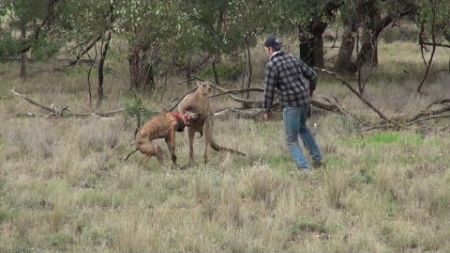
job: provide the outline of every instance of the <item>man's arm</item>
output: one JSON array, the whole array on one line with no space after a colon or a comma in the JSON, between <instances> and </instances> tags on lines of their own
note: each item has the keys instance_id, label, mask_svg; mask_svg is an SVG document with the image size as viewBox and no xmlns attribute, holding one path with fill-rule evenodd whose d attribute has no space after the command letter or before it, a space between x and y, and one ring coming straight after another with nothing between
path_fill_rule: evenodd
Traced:
<instances>
[{"instance_id":1,"label":"man's arm","mask_svg":"<svg viewBox=\"0 0 450 253\"><path fill-rule=\"evenodd\" d=\"M275 93L275 89L277 73L275 69L273 67L270 63L266 65L265 72L265 86L264 103L264 107L266 112L270 112L273 102Z\"/></svg>"}]
</instances>

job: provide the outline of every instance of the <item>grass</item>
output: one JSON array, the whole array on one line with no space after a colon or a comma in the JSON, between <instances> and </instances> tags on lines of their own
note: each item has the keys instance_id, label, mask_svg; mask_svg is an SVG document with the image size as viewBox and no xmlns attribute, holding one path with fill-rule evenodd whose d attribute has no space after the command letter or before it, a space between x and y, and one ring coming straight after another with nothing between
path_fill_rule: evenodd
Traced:
<instances>
[{"instance_id":1,"label":"grass","mask_svg":"<svg viewBox=\"0 0 450 253\"><path fill-rule=\"evenodd\" d=\"M88 118L84 119L19 118L15 113L30 111L39 112L28 104L9 96L8 90L14 86L39 101L57 106L66 104L75 111L86 111L85 77L81 72L36 74L23 84L12 71L5 74L0 86L0 118L2 122L0 132L0 252L294 252L448 252L450 248L450 176L448 151L450 147L449 133L429 130L425 134L414 129L397 132L362 133L357 125L349 119L330 114L314 114L309 123L317 122L316 136L325 154L326 166L310 175L299 174L287 153L280 121L261 123L241 119L217 120L215 126L216 142L247 152L246 158L211 151L209 164L200 164L186 170L171 170L169 160L162 167L154 158L144 167L140 153L123 162L123 158L132 148L133 120L122 115L109 119ZM410 86L417 85L409 79L383 79L382 73L375 73L374 79L381 82L369 84L367 96L390 115L414 113L427 103L441 96L446 83L433 78L426 86L427 94L415 99ZM317 96L336 96L344 107L368 119L377 119L369 110L335 81L324 79L320 84ZM109 76L104 110L120 108L127 99L127 86ZM177 134L177 153L181 164L188 162L187 139L182 135ZM158 108L184 88L176 86L161 102L157 99L143 101L149 108ZM402 47L402 54L411 55L416 48L409 43L392 43L381 47ZM203 150L203 141L196 139L196 156L200 161ZM394 62L388 75L403 67ZM218 107L229 102L215 99L214 104ZM390 55L380 55L380 61L392 60ZM16 65L8 66L2 65L0 69L16 69ZM407 59L411 64L420 63L420 59ZM449 121L441 121L441 125L448 125Z\"/></svg>"}]
</instances>

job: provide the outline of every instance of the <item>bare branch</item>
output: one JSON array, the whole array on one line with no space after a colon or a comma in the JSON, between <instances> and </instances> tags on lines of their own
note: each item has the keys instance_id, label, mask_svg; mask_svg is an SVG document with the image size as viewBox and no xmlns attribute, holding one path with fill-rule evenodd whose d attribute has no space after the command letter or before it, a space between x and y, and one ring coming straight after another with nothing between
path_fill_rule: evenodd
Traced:
<instances>
[{"instance_id":1,"label":"bare branch","mask_svg":"<svg viewBox=\"0 0 450 253\"><path fill-rule=\"evenodd\" d=\"M166 110L171 111L173 111L178 105L182 100L182 99L196 90L198 88L194 88L192 89L187 93L178 99L176 99L176 103L172 106L168 106L169 109Z\"/></svg>"},{"instance_id":2,"label":"bare branch","mask_svg":"<svg viewBox=\"0 0 450 253\"><path fill-rule=\"evenodd\" d=\"M426 108L427 109L428 109L435 105L442 104L450 103L450 98L445 98L447 99L437 100L429 104Z\"/></svg>"},{"instance_id":3,"label":"bare branch","mask_svg":"<svg viewBox=\"0 0 450 253\"><path fill-rule=\"evenodd\" d=\"M209 98L212 98L225 95L232 94L237 95L235 94L240 94L250 92L264 92L264 89L255 87L255 88L234 89L227 89L220 87L216 85L211 85L215 88L221 91L220 93L209 96Z\"/></svg>"},{"instance_id":4,"label":"bare branch","mask_svg":"<svg viewBox=\"0 0 450 253\"><path fill-rule=\"evenodd\" d=\"M127 110L123 108L111 111L105 112L83 113L76 113L72 112L66 107L62 108L60 112L54 109L47 106L41 104L32 99L28 96L20 93L18 92L13 88L11 92L14 96L18 97L33 105L42 109L50 113L54 116L59 117L67 116L80 117L98 116L99 117L109 117L122 112L126 111Z\"/></svg>"},{"instance_id":5,"label":"bare branch","mask_svg":"<svg viewBox=\"0 0 450 253\"><path fill-rule=\"evenodd\" d=\"M33 100L27 96L19 93L16 90L15 92L15 88L11 89L12 94L26 101L31 104L36 106L46 111L51 113L58 114L57 111L51 108L40 104Z\"/></svg>"},{"instance_id":6,"label":"bare branch","mask_svg":"<svg viewBox=\"0 0 450 253\"><path fill-rule=\"evenodd\" d=\"M95 45L102 37L101 35L100 35L95 38L83 49L79 52L74 60L69 63L70 66L76 65L85 54L87 54L89 50L93 48ZM90 61L90 56L89 59Z\"/></svg>"},{"instance_id":7,"label":"bare branch","mask_svg":"<svg viewBox=\"0 0 450 253\"><path fill-rule=\"evenodd\" d=\"M417 89L417 93L420 93L423 85L425 82L428 76L428 75L433 59L436 49L436 41L435 30L436 12L436 8L437 8L433 1L429 1L432 6L432 25L431 29L432 41L432 50L431 55L427 64L426 70L422 80L419 85Z\"/></svg>"},{"instance_id":8,"label":"bare branch","mask_svg":"<svg viewBox=\"0 0 450 253\"><path fill-rule=\"evenodd\" d=\"M421 45L433 46L440 47L450 48L450 45L440 43L426 42L422 42Z\"/></svg>"},{"instance_id":9,"label":"bare branch","mask_svg":"<svg viewBox=\"0 0 450 253\"><path fill-rule=\"evenodd\" d=\"M336 73L325 69L315 67L316 70L324 72L329 74L339 80L343 84L353 93L365 104L371 109L381 118L388 121L392 121L383 113L373 105L366 99L357 91L344 79Z\"/></svg>"}]
</instances>

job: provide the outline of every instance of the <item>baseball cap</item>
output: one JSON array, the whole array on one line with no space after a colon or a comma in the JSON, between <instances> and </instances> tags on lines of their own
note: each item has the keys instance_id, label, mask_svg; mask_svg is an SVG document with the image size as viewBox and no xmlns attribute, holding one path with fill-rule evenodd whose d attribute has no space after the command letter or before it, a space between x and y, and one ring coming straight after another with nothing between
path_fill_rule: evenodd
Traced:
<instances>
[{"instance_id":1,"label":"baseball cap","mask_svg":"<svg viewBox=\"0 0 450 253\"><path fill-rule=\"evenodd\" d=\"M280 48L284 45L283 44L280 39L273 35L269 35L271 36L268 36L264 43L264 46L276 49L282 49Z\"/></svg>"}]
</instances>

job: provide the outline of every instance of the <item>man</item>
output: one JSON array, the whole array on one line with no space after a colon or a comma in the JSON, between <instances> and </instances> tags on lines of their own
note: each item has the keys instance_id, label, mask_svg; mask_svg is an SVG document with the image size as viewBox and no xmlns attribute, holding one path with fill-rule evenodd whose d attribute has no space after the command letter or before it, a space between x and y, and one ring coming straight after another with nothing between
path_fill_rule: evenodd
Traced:
<instances>
[{"instance_id":1,"label":"man","mask_svg":"<svg viewBox=\"0 0 450 253\"><path fill-rule=\"evenodd\" d=\"M279 92L280 100L283 110L283 121L287 145L298 169L307 172L311 171L311 167L308 161L304 156L299 144L298 138L300 137L304 145L312 157L314 167L319 167L322 163L322 156L314 137L306 126L306 122L308 117L310 99L315 89L317 78L316 74L312 68L308 66L301 60L282 51L282 43L276 36L269 36L266 40L264 44L266 52L270 60L265 67L265 92L264 99L265 111L264 116L265 120L269 120L271 116L271 108L273 103L275 91Z\"/></svg>"}]
</instances>

